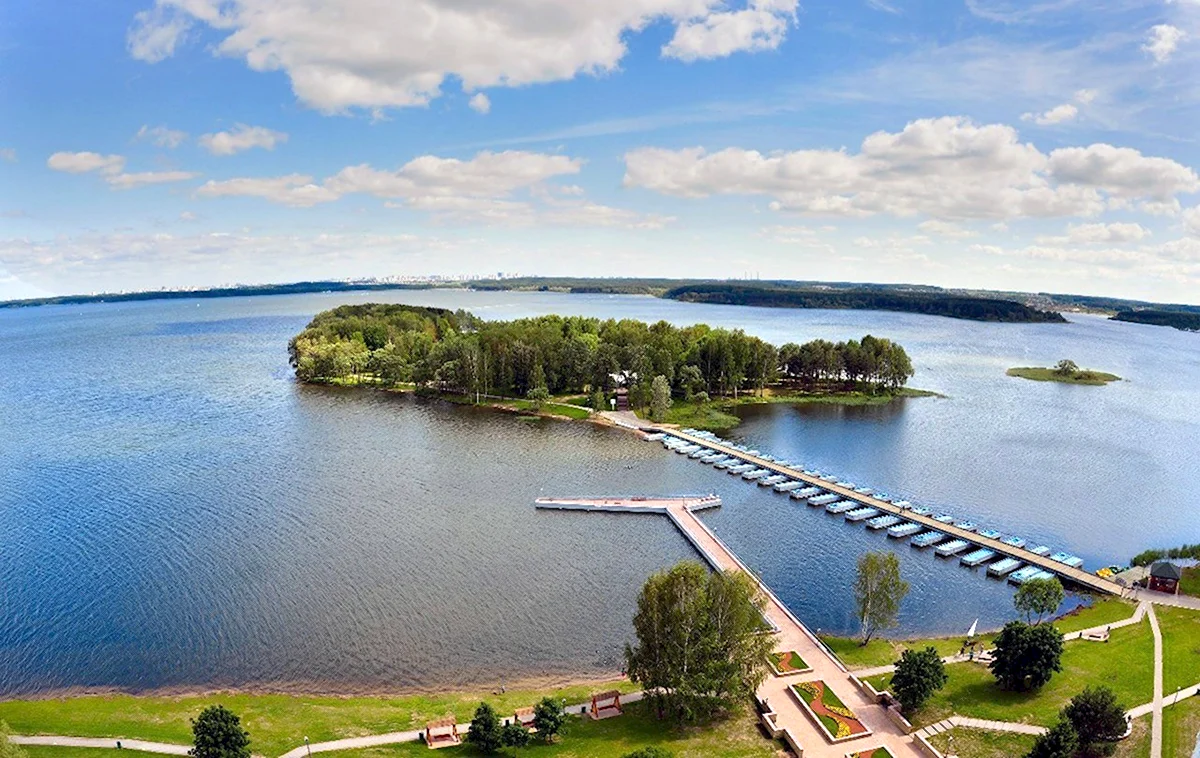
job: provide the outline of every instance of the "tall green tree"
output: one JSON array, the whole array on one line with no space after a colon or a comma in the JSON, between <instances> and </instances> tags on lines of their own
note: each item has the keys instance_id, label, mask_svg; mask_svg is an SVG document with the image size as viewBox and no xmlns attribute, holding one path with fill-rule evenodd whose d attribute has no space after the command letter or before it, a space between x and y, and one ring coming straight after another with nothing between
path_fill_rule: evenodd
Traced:
<instances>
[{"instance_id":1,"label":"tall green tree","mask_svg":"<svg viewBox=\"0 0 1200 758\"><path fill-rule=\"evenodd\" d=\"M1078 738L1072 726L1069 722L1061 720L1045 734L1038 736L1033 747L1025 758L1075 758L1078 748Z\"/></svg>"},{"instance_id":2,"label":"tall green tree","mask_svg":"<svg viewBox=\"0 0 1200 758\"><path fill-rule=\"evenodd\" d=\"M1054 614L1062 603L1065 597L1064 587L1059 579L1055 577L1040 579L1032 579L1021 585L1014 596L1014 605L1017 611L1024 615L1027 623L1035 625L1041 624L1044 619Z\"/></svg>"},{"instance_id":3,"label":"tall green tree","mask_svg":"<svg viewBox=\"0 0 1200 758\"><path fill-rule=\"evenodd\" d=\"M1079 739L1079 749L1083 756L1108 756L1115 752L1116 742L1124 735L1127 725L1124 706L1119 703L1115 693L1105 686L1089 687L1074 697L1062 712L1062 718L1071 723Z\"/></svg>"},{"instance_id":4,"label":"tall green tree","mask_svg":"<svg viewBox=\"0 0 1200 758\"><path fill-rule=\"evenodd\" d=\"M11 733L10 729L7 723L0 721L0 758L27 758L26 752L18 745L10 741Z\"/></svg>"},{"instance_id":5,"label":"tall green tree","mask_svg":"<svg viewBox=\"0 0 1200 758\"><path fill-rule=\"evenodd\" d=\"M485 754L493 754L499 751L503 744L502 724L494 709L490 704L483 702L477 708L468 729L466 741L479 751Z\"/></svg>"},{"instance_id":6,"label":"tall green tree","mask_svg":"<svg viewBox=\"0 0 1200 758\"><path fill-rule=\"evenodd\" d=\"M670 385L665 376L659 375L654 378L651 387L651 419L658 421L664 421L672 402Z\"/></svg>"},{"instance_id":7,"label":"tall green tree","mask_svg":"<svg viewBox=\"0 0 1200 758\"><path fill-rule=\"evenodd\" d=\"M905 712L913 712L925 704L932 695L945 686L948 679L943 661L935 648L928 647L919 651L905 649L896 664L890 687L892 692L900 703Z\"/></svg>"},{"instance_id":8,"label":"tall green tree","mask_svg":"<svg viewBox=\"0 0 1200 758\"><path fill-rule=\"evenodd\" d=\"M861 645L866 646L877 632L896 626L902 602L910 590L910 585L901 578L898 558L893 552L868 552L859 558L854 589L857 617L860 623Z\"/></svg>"},{"instance_id":9,"label":"tall green tree","mask_svg":"<svg viewBox=\"0 0 1200 758\"><path fill-rule=\"evenodd\" d=\"M998 684L1003 690L1024 691L1040 688L1050 681L1054 673L1062 670L1063 637L1052 624L1032 626L1019 621L1007 623L995 641L994 658L989 665Z\"/></svg>"},{"instance_id":10,"label":"tall green tree","mask_svg":"<svg viewBox=\"0 0 1200 758\"><path fill-rule=\"evenodd\" d=\"M248 732L242 728L239 717L221 705L214 705L204 708L199 715L191 721L193 736L193 746L189 753L192 758L250 758L250 741Z\"/></svg>"},{"instance_id":11,"label":"tall green tree","mask_svg":"<svg viewBox=\"0 0 1200 758\"><path fill-rule=\"evenodd\" d=\"M711 572L695 561L686 561L649 577L640 594L634 624L638 644L625 646L626 669L632 681L642 684L660 713L685 722L725 712L752 694L767 675L766 660L774 644L770 636L762 633L765 627L762 611L765 602L755 582L741 572Z\"/></svg>"},{"instance_id":12,"label":"tall green tree","mask_svg":"<svg viewBox=\"0 0 1200 758\"><path fill-rule=\"evenodd\" d=\"M546 697L534 705L533 725L537 731L538 738L545 743L550 743L561 731L566 719L565 707L562 700Z\"/></svg>"}]
</instances>

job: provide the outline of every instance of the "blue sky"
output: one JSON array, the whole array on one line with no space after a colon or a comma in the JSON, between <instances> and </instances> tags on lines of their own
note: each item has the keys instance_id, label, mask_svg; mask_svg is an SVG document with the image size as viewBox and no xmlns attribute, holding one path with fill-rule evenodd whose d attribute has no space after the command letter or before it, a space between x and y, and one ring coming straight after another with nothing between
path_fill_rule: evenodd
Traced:
<instances>
[{"instance_id":1,"label":"blue sky","mask_svg":"<svg viewBox=\"0 0 1200 758\"><path fill-rule=\"evenodd\" d=\"M932 283L948 286L1075 292L1200 303L1200 0L828 0L575 0L394 0L117 0L101 3L70 0L53 4L11 3L0 22L0 297L363 276L495 273L793 278Z\"/></svg>"}]
</instances>

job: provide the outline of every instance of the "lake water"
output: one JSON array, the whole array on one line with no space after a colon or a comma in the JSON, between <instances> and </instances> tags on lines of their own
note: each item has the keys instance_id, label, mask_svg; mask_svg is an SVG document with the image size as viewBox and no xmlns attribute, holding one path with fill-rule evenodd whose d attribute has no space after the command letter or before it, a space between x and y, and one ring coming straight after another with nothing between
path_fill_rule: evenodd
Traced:
<instances>
[{"instance_id":1,"label":"lake water","mask_svg":"<svg viewBox=\"0 0 1200 758\"><path fill-rule=\"evenodd\" d=\"M618 668L640 584L650 572L695 554L664 519L536 512L531 501L542 494L718 492L726 505L704 518L804 621L821 630L851 631L854 559L868 549L897 548L912 588L899 633L962 632L977 618L990 627L1009 618L1010 591L1002 584L835 519L619 432L586 424L538 421L382 393L296 386L286 362L286 342L315 312L346 302L389 301L467 308L488 319L562 313L736 326L774 342L881 335L906 345L918 372L912 384L950 396L864 408L770 406L750 409L734 435L764 450L1081 555L1091 568L1125 560L1144 547L1200 541L1200 335L1082 316L1069 325L999 325L886 313L772 310L684 304L639 297L419 291L70 306L0 312L0 695L74 687L144 689L258 686L327 691L382 691L608 673ZM1003 376L1009 366L1050 364L1063 357L1128 378L1107 388L1041 384Z\"/></svg>"}]
</instances>

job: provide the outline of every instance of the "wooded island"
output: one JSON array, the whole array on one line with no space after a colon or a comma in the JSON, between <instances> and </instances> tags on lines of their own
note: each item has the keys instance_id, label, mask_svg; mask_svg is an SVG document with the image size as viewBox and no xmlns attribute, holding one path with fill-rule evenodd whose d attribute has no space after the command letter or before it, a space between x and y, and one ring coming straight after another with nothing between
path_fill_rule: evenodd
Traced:
<instances>
[{"instance_id":1,"label":"wooded island","mask_svg":"<svg viewBox=\"0 0 1200 758\"><path fill-rule=\"evenodd\" d=\"M479 399L491 395L543 402L555 396L578 395L573 404L607 410L609 393L624 388L631 407L653 409L660 418L675 398L689 404L748 393L778 396L782 392L897 394L913 374L912 363L901 345L871 336L837 343L821 340L775 346L743 332L696 325L681 328L663 321L651 325L640 321L551 316L505 321L485 321L465 311L391 304L345 305L319 314L289 344L290 362L302 382L393 387L407 385Z\"/></svg>"}]
</instances>

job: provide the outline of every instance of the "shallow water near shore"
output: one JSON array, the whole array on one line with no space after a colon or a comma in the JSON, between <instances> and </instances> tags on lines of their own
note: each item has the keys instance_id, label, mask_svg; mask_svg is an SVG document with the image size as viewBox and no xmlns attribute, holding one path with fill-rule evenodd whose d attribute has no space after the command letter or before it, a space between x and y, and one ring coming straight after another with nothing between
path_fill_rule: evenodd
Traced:
<instances>
[{"instance_id":1,"label":"shallow water near shore","mask_svg":"<svg viewBox=\"0 0 1200 758\"><path fill-rule=\"evenodd\" d=\"M583 423L540 421L382 392L303 387L294 383L286 363L286 343L316 312L345 302L392 301L466 308L487 319L563 313L735 326L774 342L881 335L904 344L918 369L912 385L946 394L871 407L749 406L733 435L769 452L1083 556L1090 568L1126 559L1144 547L1200 541L1194 494L1200 490L1200 335L1082 316L1065 325L980 324L904 314L781 310L692 305L638 297L415 291L63 306L0 312L0 687L5 696L76 687L132 689L250 687L349 692L492 684L530 677L592 676L618 670L639 586L649 572L695 554L666 521L654 517L536 512L531 503L539 495L718 493L726 504L704 519L814 630L852 632L851 585L856 557L867 549L896 548L912 587L897 634L961 633L977 618L992 627L1010 618L1010 591L1002 584L663 450L620 431ZM1011 365L1049 365L1062 357L1127 379L1104 388L1043 384L1003 376Z\"/></svg>"}]
</instances>

